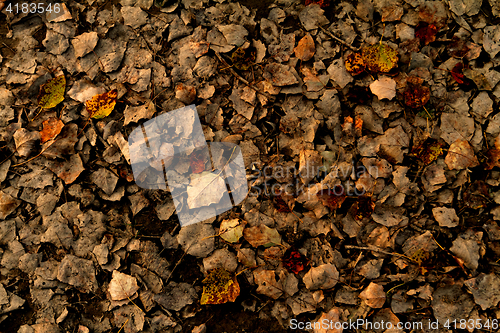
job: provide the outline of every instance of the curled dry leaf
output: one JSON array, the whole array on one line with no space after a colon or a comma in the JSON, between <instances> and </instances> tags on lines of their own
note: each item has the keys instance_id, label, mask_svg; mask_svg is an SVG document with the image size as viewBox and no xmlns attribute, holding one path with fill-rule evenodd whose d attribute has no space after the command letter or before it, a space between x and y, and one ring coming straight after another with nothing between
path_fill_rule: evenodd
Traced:
<instances>
[{"instance_id":1,"label":"curled dry leaf","mask_svg":"<svg viewBox=\"0 0 500 333\"><path fill-rule=\"evenodd\" d=\"M308 32L298 43L296 47L294 48L295 56L301 60L303 61L307 61L311 59L314 55L315 53L315 46L314 41L310 34Z\"/></svg>"},{"instance_id":2,"label":"curled dry leaf","mask_svg":"<svg viewBox=\"0 0 500 333\"><path fill-rule=\"evenodd\" d=\"M234 302L240 293L240 288L236 276L234 276L223 268L218 268L209 272L206 278L202 281L204 285L203 288L203 292L200 301L200 305L211 304L222 304L228 302Z\"/></svg>"},{"instance_id":3,"label":"curled dry leaf","mask_svg":"<svg viewBox=\"0 0 500 333\"><path fill-rule=\"evenodd\" d=\"M109 284L108 289L112 300L117 301L119 300L130 299L139 289L136 278L126 274L114 270L112 274L112 279Z\"/></svg>"},{"instance_id":4,"label":"curled dry leaf","mask_svg":"<svg viewBox=\"0 0 500 333\"><path fill-rule=\"evenodd\" d=\"M96 95L85 103L87 112L88 112L91 118L96 119L101 119L108 116L113 110L116 104L117 93L117 89L114 89L106 93L97 95Z\"/></svg>"},{"instance_id":5,"label":"curled dry leaf","mask_svg":"<svg viewBox=\"0 0 500 333\"><path fill-rule=\"evenodd\" d=\"M370 89L373 94L377 96L379 100L386 98L386 99L391 100L396 96L396 82L391 78L385 76L383 77L382 77L370 84Z\"/></svg>"},{"instance_id":6,"label":"curled dry leaf","mask_svg":"<svg viewBox=\"0 0 500 333\"><path fill-rule=\"evenodd\" d=\"M50 80L41 86L40 91L38 97L38 106L43 109L48 108L53 108L64 100L64 96L66 85L66 80L64 75L61 75Z\"/></svg>"},{"instance_id":7,"label":"curled dry leaf","mask_svg":"<svg viewBox=\"0 0 500 333\"><path fill-rule=\"evenodd\" d=\"M27 157L33 151L35 144L40 138L39 132L35 131L31 132L24 128L19 128L13 135L17 153L21 157Z\"/></svg>"},{"instance_id":8,"label":"curled dry leaf","mask_svg":"<svg viewBox=\"0 0 500 333\"><path fill-rule=\"evenodd\" d=\"M389 46L381 43L380 43L363 48L362 53L362 57L365 68L371 72L376 73L386 73L397 67L398 58L398 54L396 50Z\"/></svg>"},{"instance_id":9,"label":"curled dry leaf","mask_svg":"<svg viewBox=\"0 0 500 333\"><path fill-rule=\"evenodd\" d=\"M40 132L41 138L41 143L44 143L56 137L61 131L64 126L64 123L59 119L54 117L50 117L50 118L46 120L42 123L43 127L42 131Z\"/></svg>"},{"instance_id":10,"label":"curled dry leaf","mask_svg":"<svg viewBox=\"0 0 500 333\"><path fill-rule=\"evenodd\" d=\"M245 222L238 219L233 219L231 220L225 220L221 222L221 224L219 233L220 237L226 241L231 243L235 243L239 241L243 234L243 230L245 227Z\"/></svg>"},{"instance_id":11,"label":"curled dry leaf","mask_svg":"<svg viewBox=\"0 0 500 333\"><path fill-rule=\"evenodd\" d=\"M458 139L451 145L445 158L445 162L450 170L461 170L470 167L474 167L479 165L478 161L471 146L468 141L464 140Z\"/></svg>"},{"instance_id":12,"label":"curled dry leaf","mask_svg":"<svg viewBox=\"0 0 500 333\"><path fill-rule=\"evenodd\" d=\"M381 308L384 304L386 299L386 295L384 291L383 286L375 283L371 282L366 289L361 292L358 297L362 299L366 304L372 308Z\"/></svg>"}]
</instances>

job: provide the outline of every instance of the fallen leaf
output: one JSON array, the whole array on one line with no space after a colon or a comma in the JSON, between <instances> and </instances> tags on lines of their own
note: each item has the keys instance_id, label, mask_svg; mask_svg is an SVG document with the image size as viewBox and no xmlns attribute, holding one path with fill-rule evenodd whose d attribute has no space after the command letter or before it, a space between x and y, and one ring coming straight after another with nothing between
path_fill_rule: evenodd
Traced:
<instances>
[{"instance_id":1,"label":"fallen leaf","mask_svg":"<svg viewBox=\"0 0 500 333\"><path fill-rule=\"evenodd\" d=\"M500 167L500 150L498 149L491 149L486 152L487 159L484 165L484 166L486 170L490 170L494 167Z\"/></svg>"},{"instance_id":2,"label":"fallen leaf","mask_svg":"<svg viewBox=\"0 0 500 333\"><path fill-rule=\"evenodd\" d=\"M346 198L346 194L342 185L338 185L331 189L323 189L316 193L317 198L323 205L331 210L335 210L341 207Z\"/></svg>"},{"instance_id":3,"label":"fallen leaf","mask_svg":"<svg viewBox=\"0 0 500 333\"><path fill-rule=\"evenodd\" d=\"M221 304L229 302L234 302L240 293L240 288L236 276L234 276L223 268L218 268L209 272L209 273L202 282L204 284L203 291L200 301L200 305L211 304Z\"/></svg>"},{"instance_id":4,"label":"fallen leaf","mask_svg":"<svg viewBox=\"0 0 500 333\"><path fill-rule=\"evenodd\" d=\"M42 131L40 132L41 138L41 143L47 142L48 141L56 137L61 131L64 126L64 123L59 119L55 117L50 117L50 118L46 120L42 123L43 127Z\"/></svg>"},{"instance_id":5,"label":"fallen leaf","mask_svg":"<svg viewBox=\"0 0 500 333\"><path fill-rule=\"evenodd\" d=\"M386 99L391 100L396 96L396 82L391 78L384 76L370 84L370 89L373 94L377 96L379 100L386 98Z\"/></svg>"},{"instance_id":6,"label":"fallen leaf","mask_svg":"<svg viewBox=\"0 0 500 333\"><path fill-rule=\"evenodd\" d=\"M366 289L361 292L358 297L362 299L366 304L372 308L382 308L385 302L386 298L386 294L385 294L383 286L375 283L371 282Z\"/></svg>"},{"instance_id":7,"label":"fallen leaf","mask_svg":"<svg viewBox=\"0 0 500 333\"><path fill-rule=\"evenodd\" d=\"M246 70L250 69L253 64L255 63L256 57L256 49L252 47L244 48L239 47L233 52L231 56L231 60L233 65L236 69L245 71Z\"/></svg>"},{"instance_id":8,"label":"fallen leaf","mask_svg":"<svg viewBox=\"0 0 500 333\"><path fill-rule=\"evenodd\" d=\"M209 152L205 149L201 149L203 150L194 150L190 155L190 165L192 173L197 174L201 173L201 172L205 171L205 163L209 161L209 156L205 156L207 155L205 154Z\"/></svg>"},{"instance_id":9,"label":"fallen leaf","mask_svg":"<svg viewBox=\"0 0 500 333\"><path fill-rule=\"evenodd\" d=\"M35 144L40 138L39 132L35 131L31 132L24 128L20 128L14 132L13 137L18 155L21 157L26 157L30 155L34 148Z\"/></svg>"},{"instance_id":10,"label":"fallen leaf","mask_svg":"<svg viewBox=\"0 0 500 333\"><path fill-rule=\"evenodd\" d=\"M424 106L430 99L430 89L426 86L424 86L420 83L416 84L414 83L408 82L404 95L405 103L408 107L413 108L420 108Z\"/></svg>"},{"instance_id":11,"label":"fallen leaf","mask_svg":"<svg viewBox=\"0 0 500 333\"><path fill-rule=\"evenodd\" d=\"M243 235L243 231L245 227L245 223L236 218L231 220L225 220L221 222L219 233L220 237L226 241L231 243L235 243L239 241L239 240Z\"/></svg>"},{"instance_id":12,"label":"fallen leaf","mask_svg":"<svg viewBox=\"0 0 500 333\"><path fill-rule=\"evenodd\" d=\"M475 302L480 305L483 310L490 308L496 307L500 300L500 277L494 273L487 274L481 273L475 278L467 280L464 283L474 297Z\"/></svg>"},{"instance_id":13,"label":"fallen leaf","mask_svg":"<svg viewBox=\"0 0 500 333\"><path fill-rule=\"evenodd\" d=\"M16 210L16 208L20 205L22 201L12 197L12 196L0 190L0 220L3 220L9 215Z\"/></svg>"},{"instance_id":14,"label":"fallen leaf","mask_svg":"<svg viewBox=\"0 0 500 333\"><path fill-rule=\"evenodd\" d=\"M265 295L275 299L279 298L283 293L283 287L281 283L276 281L275 272L274 270L267 270L260 268L253 271L254 281L258 286L257 293Z\"/></svg>"},{"instance_id":15,"label":"fallen leaf","mask_svg":"<svg viewBox=\"0 0 500 333\"><path fill-rule=\"evenodd\" d=\"M445 158L445 162L450 170L461 170L466 168L478 166L479 163L469 142L465 140L458 139L451 145Z\"/></svg>"},{"instance_id":16,"label":"fallen leaf","mask_svg":"<svg viewBox=\"0 0 500 333\"><path fill-rule=\"evenodd\" d=\"M281 237L277 230L273 228L270 228L263 224L261 224L258 226L250 227L245 229L243 234L245 239L254 247L263 246L268 247L281 244Z\"/></svg>"},{"instance_id":17,"label":"fallen leaf","mask_svg":"<svg viewBox=\"0 0 500 333\"><path fill-rule=\"evenodd\" d=\"M312 4L316 4L320 6L320 8L325 8L329 7L330 3L330 0L305 0L305 6L311 5Z\"/></svg>"},{"instance_id":18,"label":"fallen leaf","mask_svg":"<svg viewBox=\"0 0 500 333\"><path fill-rule=\"evenodd\" d=\"M190 209L208 206L210 205L219 203L223 195L227 193L226 184L223 178L217 174L210 171L205 171L198 174L193 174L189 185L187 188L187 203Z\"/></svg>"},{"instance_id":19,"label":"fallen leaf","mask_svg":"<svg viewBox=\"0 0 500 333\"><path fill-rule=\"evenodd\" d=\"M101 119L108 116L113 110L116 104L117 93L118 93L116 88L106 93L96 95L85 103L86 109L90 116L90 118L97 119Z\"/></svg>"},{"instance_id":20,"label":"fallen leaf","mask_svg":"<svg viewBox=\"0 0 500 333\"><path fill-rule=\"evenodd\" d=\"M114 270L112 274L112 279L109 284L108 288L111 298L111 300L115 301L127 299L130 299L139 289L136 278L126 274L124 274L118 271Z\"/></svg>"},{"instance_id":21,"label":"fallen leaf","mask_svg":"<svg viewBox=\"0 0 500 333\"><path fill-rule=\"evenodd\" d=\"M425 166L430 164L443 154L443 144L432 138L429 138L417 147L412 149L412 155L416 157L424 163Z\"/></svg>"},{"instance_id":22,"label":"fallen leaf","mask_svg":"<svg viewBox=\"0 0 500 333\"><path fill-rule=\"evenodd\" d=\"M432 209L432 212L434 217L441 227L449 227L449 228L458 226L459 222L459 219L454 208L438 207Z\"/></svg>"},{"instance_id":23,"label":"fallen leaf","mask_svg":"<svg viewBox=\"0 0 500 333\"><path fill-rule=\"evenodd\" d=\"M298 58L303 61L307 61L311 59L314 55L316 50L315 49L315 44L313 39L309 33L308 33L301 39L300 39L297 45L294 49L295 55Z\"/></svg>"},{"instance_id":24,"label":"fallen leaf","mask_svg":"<svg viewBox=\"0 0 500 333\"><path fill-rule=\"evenodd\" d=\"M337 283L339 278L339 273L337 269L334 265L330 264L325 264L315 267L311 267L311 269L304 275L303 280L307 289L311 290L322 289L330 289L334 287Z\"/></svg>"},{"instance_id":25,"label":"fallen leaf","mask_svg":"<svg viewBox=\"0 0 500 333\"><path fill-rule=\"evenodd\" d=\"M415 30L415 37L419 38L424 44L425 45L427 45L432 42L436 40L436 33L438 32L438 28L434 25L426 22L421 21L416 27Z\"/></svg>"},{"instance_id":26,"label":"fallen leaf","mask_svg":"<svg viewBox=\"0 0 500 333\"><path fill-rule=\"evenodd\" d=\"M345 67L348 72L353 76L361 74L365 69L363 58L361 53L359 52L353 52L346 57L345 62Z\"/></svg>"},{"instance_id":27,"label":"fallen leaf","mask_svg":"<svg viewBox=\"0 0 500 333\"><path fill-rule=\"evenodd\" d=\"M464 86L462 87L467 87L471 85L473 82L472 80L466 77L465 76L463 72L464 69L469 69L470 67L466 64L460 62L455 65L451 71L451 74L454 79L458 84Z\"/></svg>"},{"instance_id":28,"label":"fallen leaf","mask_svg":"<svg viewBox=\"0 0 500 333\"><path fill-rule=\"evenodd\" d=\"M287 270L296 274L304 270L307 265L309 264L309 260L304 256L297 250L291 247L284 253L282 260L284 266Z\"/></svg>"},{"instance_id":29,"label":"fallen leaf","mask_svg":"<svg viewBox=\"0 0 500 333\"><path fill-rule=\"evenodd\" d=\"M369 218L372 214L374 212L375 204L372 200L371 196L360 196L362 197L357 198L357 200L351 207L350 211L353 218L358 221L362 220L364 218Z\"/></svg>"},{"instance_id":30,"label":"fallen leaf","mask_svg":"<svg viewBox=\"0 0 500 333\"><path fill-rule=\"evenodd\" d=\"M64 100L64 96L66 85L66 80L64 75L60 75L50 80L44 84L40 87L40 91L38 97L38 104L42 109L47 108L53 108Z\"/></svg>"},{"instance_id":31,"label":"fallen leaf","mask_svg":"<svg viewBox=\"0 0 500 333\"><path fill-rule=\"evenodd\" d=\"M365 47L362 50L362 57L365 68L371 72L376 73L386 73L397 67L398 58L398 54L396 50L389 46L381 43L377 43L377 44Z\"/></svg>"},{"instance_id":32,"label":"fallen leaf","mask_svg":"<svg viewBox=\"0 0 500 333\"><path fill-rule=\"evenodd\" d=\"M63 180L66 185L72 184L85 169L79 154L72 154L68 160L61 161L59 160L46 160L46 165L48 169L49 169L60 178Z\"/></svg>"},{"instance_id":33,"label":"fallen leaf","mask_svg":"<svg viewBox=\"0 0 500 333\"><path fill-rule=\"evenodd\" d=\"M463 198L463 202L466 207L473 209L478 209L486 207L490 203L488 187L484 181L476 181L468 187L464 193Z\"/></svg>"}]
</instances>

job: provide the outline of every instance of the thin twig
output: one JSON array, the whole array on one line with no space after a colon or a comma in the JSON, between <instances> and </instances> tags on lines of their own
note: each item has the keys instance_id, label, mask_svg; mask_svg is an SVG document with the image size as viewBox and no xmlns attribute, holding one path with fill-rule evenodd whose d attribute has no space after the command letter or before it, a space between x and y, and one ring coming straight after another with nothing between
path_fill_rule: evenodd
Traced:
<instances>
[{"instance_id":1,"label":"thin twig","mask_svg":"<svg viewBox=\"0 0 500 333\"><path fill-rule=\"evenodd\" d=\"M262 91L248 82L247 80L242 77L224 60L222 58L219 53L215 51L215 53L219 60L227 66L228 67L223 69L229 69L232 74L239 80L252 89L265 97L270 101L273 102L275 98L272 96Z\"/></svg>"},{"instance_id":2,"label":"thin twig","mask_svg":"<svg viewBox=\"0 0 500 333\"><path fill-rule=\"evenodd\" d=\"M356 52L359 51L359 48L356 48L346 42L338 37L337 37L327 30L320 26L319 27L325 34L329 35L329 36L345 46L346 46L352 50Z\"/></svg>"},{"instance_id":3,"label":"thin twig","mask_svg":"<svg viewBox=\"0 0 500 333\"><path fill-rule=\"evenodd\" d=\"M397 253L393 253L386 251L373 247L369 246L365 247L350 245L345 245L346 250L347 249L351 249L364 250L378 252L389 255L401 257L409 260L414 261L414 260L407 256L402 254Z\"/></svg>"}]
</instances>

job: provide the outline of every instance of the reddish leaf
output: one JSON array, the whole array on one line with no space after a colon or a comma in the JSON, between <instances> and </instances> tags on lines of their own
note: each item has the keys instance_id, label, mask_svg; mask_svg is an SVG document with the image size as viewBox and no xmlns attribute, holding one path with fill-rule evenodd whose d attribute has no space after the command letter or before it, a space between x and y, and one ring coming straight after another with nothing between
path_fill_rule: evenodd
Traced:
<instances>
[{"instance_id":1,"label":"reddish leaf","mask_svg":"<svg viewBox=\"0 0 500 333\"><path fill-rule=\"evenodd\" d=\"M361 196L363 197L359 197L357 201L351 206L351 215L354 219L359 221L363 219L371 216L373 212L375 207L375 203L372 200L370 196Z\"/></svg>"},{"instance_id":2,"label":"reddish leaf","mask_svg":"<svg viewBox=\"0 0 500 333\"><path fill-rule=\"evenodd\" d=\"M331 210L335 210L341 207L342 203L346 200L346 194L342 185L337 185L332 189L327 189L321 190L315 194L323 205L331 209Z\"/></svg>"},{"instance_id":3,"label":"reddish leaf","mask_svg":"<svg viewBox=\"0 0 500 333\"><path fill-rule=\"evenodd\" d=\"M290 248L284 253L282 261L285 268L289 271L295 273L293 274L297 274L305 269L305 267L309 264L309 260L298 251L296 249Z\"/></svg>"},{"instance_id":4,"label":"reddish leaf","mask_svg":"<svg viewBox=\"0 0 500 333\"><path fill-rule=\"evenodd\" d=\"M473 82L473 81L469 79L464 76L463 71L464 69L468 69L470 67L466 64L462 63L457 63L452 70L451 73L452 76L458 84L463 86L466 87L470 86Z\"/></svg>"},{"instance_id":5,"label":"reddish leaf","mask_svg":"<svg viewBox=\"0 0 500 333\"><path fill-rule=\"evenodd\" d=\"M415 32L415 36L418 38L426 45L436 40L436 34L438 30L438 29L435 25L427 23L428 22L419 22L419 23L416 28Z\"/></svg>"},{"instance_id":6,"label":"reddish leaf","mask_svg":"<svg viewBox=\"0 0 500 333\"><path fill-rule=\"evenodd\" d=\"M43 127L42 131L40 132L41 138L41 143L44 143L56 137L61 131L64 126L64 123L59 119L55 117L51 117L42 123Z\"/></svg>"},{"instance_id":7,"label":"reddish leaf","mask_svg":"<svg viewBox=\"0 0 500 333\"><path fill-rule=\"evenodd\" d=\"M405 103L408 107L413 108L420 108L424 106L428 102L430 98L430 89L422 84L419 80L413 80L413 81L408 78L407 87L404 94Z\"/></svg>"},{"instance_id":8,"label":"reddish leaf","mask_svg":"<svg viewBox=\"0 0 500 333\"><path fill-rule=\"evenodd\" d=\"M330 0L305 0L305 5L307 6L311 4L318 4L321 8L325 8L329 6L330 4Z\"/></svg>"},{"instance_id":9,"label":"reddish leaf","mask_svg":"<svg viewBox=\"0 0 500 333\"><path fill-rule=\"evenodd\" d=\"M206 157L204 153L203 155L203 151L193 151L190 156L190 164L192 172L192 173L197 174L202 172L205 171L205 167Z\"/></svg>"}]
</instances>

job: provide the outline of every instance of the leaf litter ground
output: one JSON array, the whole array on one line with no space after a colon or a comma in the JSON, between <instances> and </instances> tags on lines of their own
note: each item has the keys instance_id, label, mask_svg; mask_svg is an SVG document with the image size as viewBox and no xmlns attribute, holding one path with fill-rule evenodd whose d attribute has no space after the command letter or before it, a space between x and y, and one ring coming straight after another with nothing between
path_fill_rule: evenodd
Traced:
<instances>
[{"instance_id":1,"label":"leaf litter ground","mask_svg":"<svg viewBox=\"0 0 500 333\"><path fill-rule=\"evenodd\" d=\"M131 1L65 4L62 16L2 13L0 59L0 147L3 157L0 166L0 322L8 331L185 332L220 331L287 331L291 319L311 321L327 318L344 321L348 318L411 322L460 318L488 320L498 319L500 239L500 177L499 54L500 8L495 0L442 2L386 1L279 3L271 8L265 3ZM144 190L134 185L127 139L132 130L147 119L192 103L197 105L207 140L240 144L252 188L246 200L232 210L201 224L179 228L170 192ZM199 175L211 170L193 153L174 170L179 176L184 169ZM198 197L206 185L193 183L191 197ZM217 202L217 196L205 194L207 206ZM449 307L448 299L455 299L458 305Z\"/></svg>"}]
</instances>

